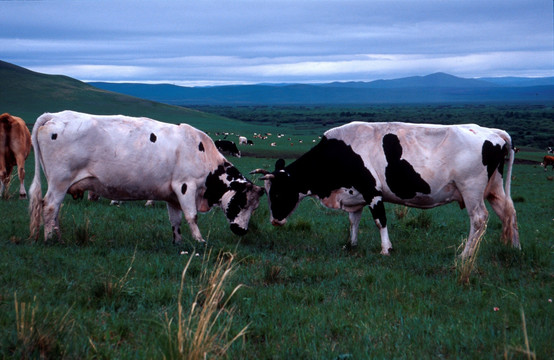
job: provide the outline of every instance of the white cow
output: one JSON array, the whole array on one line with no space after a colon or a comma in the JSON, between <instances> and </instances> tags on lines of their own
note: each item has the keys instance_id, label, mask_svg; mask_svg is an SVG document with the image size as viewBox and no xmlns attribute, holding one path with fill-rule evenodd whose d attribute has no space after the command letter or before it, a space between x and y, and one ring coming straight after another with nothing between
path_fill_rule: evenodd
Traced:
<instances>
[{"instance_id":1,"label":"white cow","mask_svg":"<svg viewBox=\"0 0 554 360\"><path fill-rule=\"evenodd\" d=\"M45 239L49 238L54 230L60 240L58 213L65 194L78 195L87 190L93 191L96 195L115 200L138 200L145 199L166 201L175 244L181 241L180 225L183 212L195 240L204 241L197 225L197 211L206 212L216 205L222 208L234 233L242 235L246 233L250 216L259 204L259 198L264 192L262 188L253 184L241 175L239 171L223 157L206 134L186 124L175 125L144 118L136 118L118 115L110 116L98 116L69 111L54 113L45 113L37 119L32 132L32 141L35 152L35 175L30 189L31 235L37 238L42 213ZM48 183L47 193L42 201L40 168L41 164Z\"/></svg>"},{"instance_id":2,"label":"white cow","mask_svg":"<svg viewBox=\"0 0 554 360\"><path fill-rule=\"evenodd\" d=\"M515 209L510 194L511 173L514 156L510 137L505 131L485 128L472 124L447 126L423 124L391 123L370 123L354 122L327 131L320 143L287 167L282 159L278 160L272 173L260 168L251 173L263 173L270 207L270 221L275 225L282 225L305 196L317 196L326 207L341 209L348 212L351 225L351 245L357 245L357 234L363 208L368 205L381 236L382 254L387 255L392 247L388 234L384 202L390 202L420 208L430 208L455 201L467 209L470 219L470 232L462 257L472 255L475 241L485 228L488 215L484 200L488 200L503 223L503 239L516 247L520 247ZM505 155L509 155L506 175L503 174Z\"/></svg>"},{"instance_id":3,"label":"white cow","mask_svg":"<svg viewBox=\"0 0 554 360\"><path fill-rule=\"evenodd\" d=\"M239 145L246 145L247 143L247 138L243 136L239 136Z\"/></svg>"}]
</instances>

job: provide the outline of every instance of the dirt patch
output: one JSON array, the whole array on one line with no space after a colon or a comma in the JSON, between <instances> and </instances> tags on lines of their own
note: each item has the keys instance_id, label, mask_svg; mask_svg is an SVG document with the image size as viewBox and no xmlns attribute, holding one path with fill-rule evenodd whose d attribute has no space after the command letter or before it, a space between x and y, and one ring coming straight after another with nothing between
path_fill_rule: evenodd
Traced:
<instances>
[{"instance_id":1,"label":"dirt patch","mask_svg":"<svg viewBox=\"0 0 554 360\"><path fill-rule=\"evenodd\" d=\"M527 165L538 165L541 163L538 161L533 160L521 159L515 158L514 160L514 164Z\"/></svg>"}]
</instances>

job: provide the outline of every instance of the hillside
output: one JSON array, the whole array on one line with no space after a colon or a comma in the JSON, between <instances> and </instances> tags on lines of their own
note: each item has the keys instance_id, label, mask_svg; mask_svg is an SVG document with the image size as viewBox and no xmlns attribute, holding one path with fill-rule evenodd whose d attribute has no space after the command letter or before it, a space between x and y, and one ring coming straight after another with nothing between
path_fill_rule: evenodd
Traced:
<instances>
[{"instance_id":1,"label":"hillside","mask_svg":"<svg viewBox=\"0 0 554 360\"><path fill-rule=\"evenodd\" d=\"M203 130L212 130L231 129L237 126L239 122L218 116L180 107L154 102L97 88L88 84L66 76L41 74L0 60L0 81L3 85L0 89L0 113L8 112L21 117L29 124L33 123L43 112L55 112L68 109L97 114L123 114L133 116L144 116L171 123L188 123Z\"/></svg>"},{"instance_id":2,"label":"hillside","mask_svg":"<svg viewBox=\"0 0 554 360\"><path fill-rule=\"evenodd\" d=\"M175 105L288 105L377 104L487 103L549 103L554 101L554 78L529 79L523 78L508 78L466 79L442 73L436 73L425 76L418 76L389 80L378 80L370 82L337 82L321 84L268 84L198 87L185 87L167 84L103 83L90 83L99 88Z\"/></svg>"}]
</instances>

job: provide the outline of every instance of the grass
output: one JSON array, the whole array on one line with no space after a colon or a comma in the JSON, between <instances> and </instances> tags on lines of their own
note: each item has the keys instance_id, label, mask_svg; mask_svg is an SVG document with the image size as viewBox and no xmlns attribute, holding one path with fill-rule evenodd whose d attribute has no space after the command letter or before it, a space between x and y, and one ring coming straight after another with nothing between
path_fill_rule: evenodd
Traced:
<instances>
[{"instance_id":1,"label":"grass","mask_svg":"<svg viewBox=\"0 0 554 360\"><path fill-rule=\"evenodd\" d=\"M492 212L468 281L459 284L460 269L456 267L457 250L470 229L466 211L453 204L426 211L386 205L390 236L394 249L390 257L381 256L379 234L367 210L361 221L358 249L347 251L341 249L348 240L348 218L345 213L328 209L310 199L304 200L285 226L276 228L268 224L269 213L265 198L251 220L249 233L241 239L232 234L220 209L199 216L199 227L208 244L201 247L190 238L187 225L183 222L184 244L174 247L167 212L162 202L146 209L143 202L128 202L117 208L104 199L96 202L65 200L60 216L64 244L29 240L27 202L13 196L0 202L0 357L93 358L143 359L180 357L179 346L197 326L188 319L198 319L195 304L206 303L206 281L211 273L226 273L218 264L232 268L220 287L226 295L216 295L214 315L223 310L216 323L228 330L211 354L212 359L225 347L227 359L315 358L336 359L383 358L550 358L552 351L554 309L552 299L554 221L552 215L551 185L542 168L531 165L515 165L512 190L519 221L522 251L505 246L500 242L501 223ZM229 159L245 174L257 167L273 168L274 159L245 157ZM33 172L32 158L26 163L28 186ZM209 255L233 253L231 265L228 259ZM16 179L9 190L16 195L19 183ZM225 346L245 329L244 336Z\"/></svg>"}]
</instances>

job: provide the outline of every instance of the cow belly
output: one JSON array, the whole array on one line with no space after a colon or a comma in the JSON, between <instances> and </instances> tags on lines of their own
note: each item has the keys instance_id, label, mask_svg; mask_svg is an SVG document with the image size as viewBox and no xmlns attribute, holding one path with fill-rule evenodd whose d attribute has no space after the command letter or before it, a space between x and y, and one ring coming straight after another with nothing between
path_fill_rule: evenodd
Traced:
<instances>
[{"instance_id":1,"label":"cow belly","mask_svg":"<svg viewBox=\"0 0 554 360\"><path fill-rule=\"evenodd\" d=\"M335 209L340 209L351 212L357 211L361 208L366 204L363 198L362 194L353 188L343 188L336 190L332 191L330 195L327 197L320 199L321 203L327 207Z\"/></svg>"},{"instance_id":2,"label":"cow belly","mask_svg":"<svg viewBox=\"0 0 554 360\"><path fill-rule=\"evenodd\" d=\"M102 197L113 200L156 200L173 201L175 197L168 183L167 186L148 186L147 184L131 183L113 183L99 180L98 178L92 177L88 177L71 185L67 192L75 197L77 193L81 195L84 191L89 190Z\"/></svg>"},{"instance_id":3,"label":"cow belly","mask_svg":"<svg viewBox=\"0 0 554 360\"><path fill-rule=\"evenodd\" d=\"M414 197L409 199L401 199L391 192L387 192L383 194L384 201L423 209L437 207L452 202L457 201L463 208L463 200L460 192L454 183L448 183L440 188L439 190L432 189L431 194L418 194Z\"/></svg>"}]
</instances>

